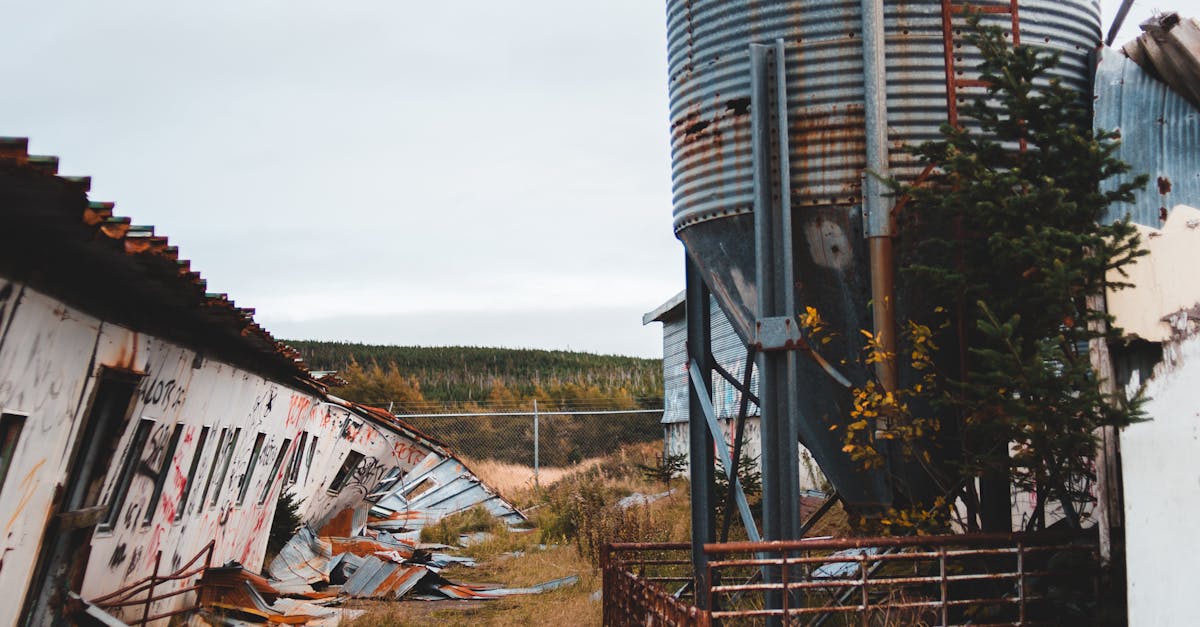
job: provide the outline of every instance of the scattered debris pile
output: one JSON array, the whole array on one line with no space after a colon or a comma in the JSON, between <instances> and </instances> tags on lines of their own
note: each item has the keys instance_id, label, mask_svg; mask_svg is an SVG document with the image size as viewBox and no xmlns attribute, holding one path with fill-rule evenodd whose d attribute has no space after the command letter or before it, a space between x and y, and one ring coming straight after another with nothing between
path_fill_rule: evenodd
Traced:
<instances>
[{"instance_id":1,"label":"scattered debris pile","mask_svg":"<svg viewBox=\"0 0 1200 627\"><path fill-rule=\"evenodd\" d=\"M453 563L472 568L476 563L470 558L442 552L446 545L422 545L407 539L415 531L400 526L398 534L387 530L398 517L382 516L382 529L361 511L345 510L316 532L303 525L268 566L267 577L257 576L235 563L208 570L200 582L202 614L193 624L238 625L273 623L336 626L341 618L353 618L362 612L333 607L350 598L397 600L487 600L515 594L532 594L576 583L577 577L562 578L529 588L503 588L455 583L442 576L441 571Z\"/></svg>"}]
</instances>

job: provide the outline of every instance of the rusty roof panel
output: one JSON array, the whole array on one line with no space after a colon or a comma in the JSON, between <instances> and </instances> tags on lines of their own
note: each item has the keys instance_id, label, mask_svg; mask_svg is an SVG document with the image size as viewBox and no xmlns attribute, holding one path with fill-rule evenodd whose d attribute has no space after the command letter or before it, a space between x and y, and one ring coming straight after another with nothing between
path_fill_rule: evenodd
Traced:
<instances>
[{"instance_id":1,"label":"rusty roof panel","mask_svg":"<svg viewBox=\"0 0 1200 627\"><path fill-rule=\"evenodd\" d=\"M307 584L327 581L330 561L333 555L331 543L318 537L306 526L302 526L283 548L268 567L268 573L274 579L284 582L302 582Z\"/></svg>"},{"instance_id":2,"label":"rusty roof panel","mask_svg":"<svg viewBox=\"0 0 1200 627\"><path fill-rule=\"evenodd\" d=\"M1110 178L1101 184L1106 192L1144 172L1151 177L1147 188L1138 193L1133 204L1115 204L1109 208L1105 220L1116 221L1128 214L1134 223L1157 228L1162 226L1169 209L1179 204L1200 206L1200 112L1181 95L1171 90L1166 84L1155 79L1135 62L1113 50L1102 49L1095 81L1095 128L1120 131L1122 141L1115 156L1133 166L1130 173Z\"/></svg>"},{"instance_id":3,"label":"rusty roof panel","mask_svg":"<svg viewBox=\"0 0 1200 627\"><path fill-rule=\"evenodd\" d=\"M402 564L372 556L366 558L342 588L343 593L354 597L369 598L386 598L397 599L402 597L415 587L429 572L425 567L411 564Z\"/></svg>"}]
</instances>

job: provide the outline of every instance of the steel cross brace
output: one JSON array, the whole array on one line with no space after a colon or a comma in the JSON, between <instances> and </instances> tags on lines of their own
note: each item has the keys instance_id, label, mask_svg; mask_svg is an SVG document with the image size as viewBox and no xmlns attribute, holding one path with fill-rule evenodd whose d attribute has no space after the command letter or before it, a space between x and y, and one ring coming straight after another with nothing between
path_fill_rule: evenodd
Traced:
<instances>
[{"instance_id":1,"label":"steel cross brace","mask_svg":"<svg viewBox=\"0 0 1200 627\"><path fill-rule=\"evenodd\" d=\"M721 430L703 377L698 366L694 360L689 360L689 372L692 385L701 392L698 396L721 463L729 476L734 468L724 434ZM735 474L728 477L734 489L737 506L750 541L757 542L762 540L752 515L744 492L739 480Z\"/></svg>"}]
</instances>

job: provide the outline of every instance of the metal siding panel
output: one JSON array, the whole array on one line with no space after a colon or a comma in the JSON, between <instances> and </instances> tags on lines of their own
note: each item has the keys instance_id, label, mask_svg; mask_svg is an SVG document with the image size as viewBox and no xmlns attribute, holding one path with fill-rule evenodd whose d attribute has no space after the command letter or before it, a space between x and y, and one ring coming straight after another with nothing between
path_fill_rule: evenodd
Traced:
<instances>
[{"instance_id":1,"label":"metal siding panel","mask_svg":"<svg viewBox=\"0 0 1200 627\"><path fill-rule=\"evenodd\" d=\"M1110 206L1105 221L1116 221L1128 214L1132 222L1157 228L1162 226L1165 213L1178 204L1200 206L1200 113L1181 96L1150 76L1135 63L1118 52L1106 49L1101 54L1095 81L1096 100L1094 125L1097 129L1120 130L1122 140L1115 156L1133 166L1130 173L1110 178L1102 183L1102 190L1109 191L1143 173L1150 175L1150 184L1136 196L1134 203L1121 203Z\"/></svg>"},{"instance_id":2,"label":"metal siding panel","mask_svg":"<svg viewBox=\"0 0 1200 627\"><path fill-rule=\"evenodd\" d=\"M664 377L664 414L662 420L664 424L686 422L688 412L686 363L687 359L686 344L686 320L682 318L663 323L664 341L664 355L663 359Z\"/></svg>"},{"instance_id":3,"label":"metal siding panel","mask_svg":"<svg viewBox=\"0 0 1200 627\"><path fill-rule=\"evenodd\" d=\"M746 369L746 347L715 300L711 304L710 316L712 352L720 366L741 381ZM712 395L714 409L718 419L732 419L737 416L741 395L734 386L718 375L714 375ZM759 409L752 402L748 408L748 415L757 415ZM757 372L753 372L751 390L757 392Z\"/></svg>"}]
</instances>

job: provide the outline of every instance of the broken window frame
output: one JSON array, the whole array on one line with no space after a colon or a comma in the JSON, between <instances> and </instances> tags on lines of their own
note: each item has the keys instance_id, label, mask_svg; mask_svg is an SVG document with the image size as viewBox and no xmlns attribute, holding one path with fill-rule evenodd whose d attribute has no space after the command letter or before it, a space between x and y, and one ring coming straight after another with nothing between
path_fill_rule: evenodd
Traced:
<instances>
[{"instance_id":1,"label":"broken window frame","mask_svg":"<svg viewBox=\"0 0 1200 627\"><path fill-rule=\"evenodd\" d=\"M300 468L302 464L308 441L309 434L306 430L299 433L299 439L291 457L288 462L284 479L285 485L290 485L298 482Z\"/></svg>"},{"instance_id":2,"label":"broken window frame","mask_svg":"<svg viewBox=\"0 0 1200 627\"><path fill-rule=\"evenodd\" d=\"M164 452L164 457L155 479L153 491L145 512L142 522L143 527L149 526L153 520L161 498L162 492L165 486L167 477L171 469L173 460L185 425L181 423L176 423L169 439L167 447Z\"/></svg>"},{"instance_id":3,"label":"broken window frame","mask_svg":"<svg viewBox=\"0 0 1200 627\"><path fill-rule=\"evenodd\" d=\"M264 505L275 483L283 464L285 458L291 445L291 440L285 438L274 463L271 472L268 476L261 491L258 501L258 505Z\"/></svg>"},{"instance_id":4,"label":"broken window frame","mask_svg":"<svg viewBox=\"0 0 1200 627\"><path fill-rule=\"evenodd\" d=\"M188 512L188 502L191 498L195 481L211 429L210 425L203 425L198 439L185 483L181 494L177 512L174 523L178 523L185 518Z\"/></svg>"},{"instance_id":5,"label":"broken window frame","mask_svg":"<svg viewBox=\"0 0 1200 627\"><path fill-rule=\"evenodd\" d=\"M247 494L266 438L266 434L262 432L258 432L245 470L241 476L238 488L238 495L236 501L237 506L243 506Z\"/></svg>"},{"instance_id":6,"label":"broken window frame","mask_svg":"<svg viewBox=\"0 0 1200 627\"><path fill-rule=\"evenodd\" d=\"M220 459L221 469L215 485L210 483L210 488L215 488L212 492L211 499L208 506L211 508L215 506L219 500L222 485L223 485L228 474L229 469L240 435L242 429L238 427L234 429L233 434L223 451L218 451L222 454Z\"/></svg>"},{"instance_id":7,"label":"broken window frame","mask_svg":"<svg viewBox=\"0 0 1200 627\"><path fill-rule=\"evenodd\" d=\"M110 531L115 528L128 495L128 491L141 460L143 451L156 422L151 418L142 417L138 421L127 445L122 460L120 470L109 497L106 514L98 527L98 531Z\"/></svg>"},{"instance_id":8,"label":"broken window frame","mask_svg":"<svg viewBox=\"0 0 1200 627\"><path fill-rule=\"evenodd\" d=\"M311 437L309 449L305 464L305 481L307 481L311 472L311 468L317 451L316 451L319 438L315 434Z\"/></svg>"},{"instance_id":9,"label":"broken window frame","mask_svg":"<svg viewBox=\"0 0 1200 627\"><path fill-rule=\"evenodd\" d=\"M363 454L355 450L351 449L327 489L328 492L334 494L340 493L353 473L366 457Z\"/></svg>"}]
</instances>

